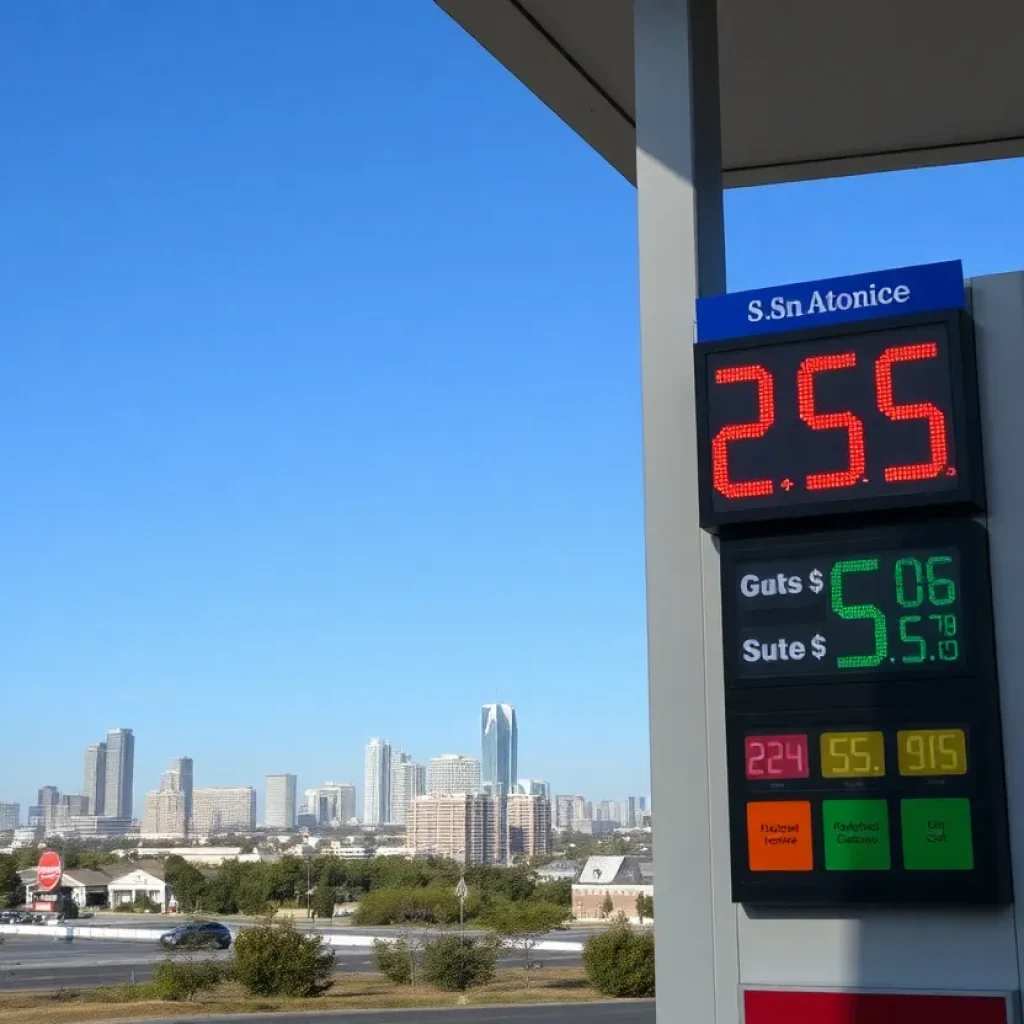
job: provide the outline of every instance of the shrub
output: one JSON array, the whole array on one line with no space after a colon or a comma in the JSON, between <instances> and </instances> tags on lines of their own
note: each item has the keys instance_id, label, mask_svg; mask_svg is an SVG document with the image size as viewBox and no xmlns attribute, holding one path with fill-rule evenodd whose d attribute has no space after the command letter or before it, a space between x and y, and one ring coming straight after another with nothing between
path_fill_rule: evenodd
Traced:
<instances>
[{"instance_id":1,"label":"shrub","mask_svg":"<svg viewBox=\"0 0 1024 1024\"><path fill-rule=\"evenodd\" d=\"M276 922L268 918L258 925L240 931L236 939L232 975L251 995L309 997L321 995L330 988L334 969L335 955L331 948L322 944L319 936L307 936L298 932L290 921Z\"/></svg>"},{"instance_id":2,"label":"shrub","mask_svg":"<svg viewBox=\"0 0 1024 1024\"><path fill-rule=\"evenodd\" d=\"M655 995L655 967L654 936L649 932L634 932L627 923L618 923L607 931L588 940L583 950L583 962L589 981L601 994L613 997L650 997Z\"/></svg>"},{"instance_id":3,"label":"shrub","mask_svg":"<svg viewBox=\"0 0 1024 1024\"><path fill-rule=\"evenodd\" d=\"M390 942L379 939L374 939L372 958L375 969L389 980L397 984L411 984L413 980L413 951L408 941L404 937Z\"/></svg>"},{"instance_id":4,"label":"shrub","mask_svg":"<svg viewBox=\"0 0 1024 1024\"><path fill-rule=\"evenodd\" d=\"M377 889L367 893L361 899L353 922L358 925L421 924L444 924L458 919L458 901L452 888L435 885L415 888Z\"/></svg>"},{"instance_id":5,"label":"shrub","mask_svg":"<svg viewBox=\"0 0 1024 1024\"><path fill-rule=\"evenodd\" d=\"M189 959L177 961L169 959L155 965L153 984L158 998L173 1001L191 1001L197 992L214 988L219 984L223 976L222 966L216 962Z\"/></svg>"},{"instance_id":6,"label":"shrub","mask_svg":"<svg viewBox=\"0 0 1024 1024\"><path fill-rule=\"evenodd\" d=\"M500 943L492 939L479 939L457 935L447 935L425 943L423 954L423 976L427 982L445 991L461 991L484 984L493 979L500 950Z\"/></svg>"},{"instance_id":7,"label":"shrub","mask_svg":"<svg viewBox=\"0 0 1024 1024\"><path fill-rule=\"evenodd\" d=\"M336 903L336 890L332 887L321 883L317 884L313 891L310 904L311 908L318 918L328 920L333 919L333 914Z\"/></svg>"},{"instance_id":8,"label":"shrub","mask_svg":"<svg viewBox=\"0 0 1024 1024\"><path fill-rule=\"evenodd\" d=\"M635 906L640 923L643 923L645 919L652 920L654 916L654 909L653 896L647 894L641 893L636 896Z\"/></svg>"}]
</instances>

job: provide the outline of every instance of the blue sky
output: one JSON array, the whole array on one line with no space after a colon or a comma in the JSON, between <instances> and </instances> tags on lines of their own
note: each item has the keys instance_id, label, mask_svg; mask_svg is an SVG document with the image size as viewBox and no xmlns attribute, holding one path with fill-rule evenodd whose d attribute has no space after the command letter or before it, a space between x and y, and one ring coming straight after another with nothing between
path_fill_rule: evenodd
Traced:
<instances>
[{"instance_id":1,"label":"blue sky","mask_svg":"<svg viewBox=\"0 0 1024 1024\"><path fill-rule=\"evenodd\" d=\"M165 5L44 0L0 10L0 110L6 138L0 170L0 686L5 714L0 797L28 803L39 784L79 790L82 748L114 725L136 729L136 807L173 755L194 756L197 785L257 784L267 772L296 771L303 787L331 778L361 783L363 744L376 734L424 759L448 750L479 755L478 705L498 698L519 708L521 773L597 799L648 791L635 212L634 190L427 0L375 5L316 0L293 6L190 0ZM958 257L972 274L1024 267L1024 165L1011 162L732 192L727 199L730 288Z\"/></svg>"}]
</instances>

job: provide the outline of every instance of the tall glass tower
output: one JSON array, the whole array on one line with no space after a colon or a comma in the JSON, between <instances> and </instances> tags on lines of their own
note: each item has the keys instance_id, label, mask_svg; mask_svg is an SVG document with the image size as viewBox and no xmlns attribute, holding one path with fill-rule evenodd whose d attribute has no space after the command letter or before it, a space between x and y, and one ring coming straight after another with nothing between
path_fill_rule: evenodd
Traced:
<instances>
[{"instance_id":1,"label":"tall glass tower","mask_svg":"<svg viewBox=\"0 0 1024 1024\"><path fill-rule=\"evenodd\" d=\"M517 758L518 732L515 708L508 704L487 704L482 707L481 722L482 762L482 788L493 795L509 794L513 791L517 778Z\"/></svg>"}]
</instances>

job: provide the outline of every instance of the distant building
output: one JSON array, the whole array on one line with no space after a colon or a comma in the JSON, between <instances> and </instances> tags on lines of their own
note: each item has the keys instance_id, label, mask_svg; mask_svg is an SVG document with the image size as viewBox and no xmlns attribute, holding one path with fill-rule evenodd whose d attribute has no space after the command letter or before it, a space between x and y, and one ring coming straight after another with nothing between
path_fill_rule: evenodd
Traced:
<instances>
[{"instance_id":1,"label":"distant building","mask_svg":"<svg viewBox=\"0 0 1024 1024\"><path fill-rule=\"evenodd\" d=\"M513 794L507 798L508 855L529 857L550 854L552 847L551 801L543 795Z\"/></svg>"},{"instance_id":2,"label":"distant building","mask_svg":"<svg viewBox=\"0 0 1024 1024\"><path fill-rule=\"evenodd\" d=\"M184 793L178 791L161 789L147 793L141 831L141 835L174 836L184 837L186 833L186 809Z\"/></svg>"},{"instance_id":3,"label":"distant building","mask_svg":"<svg viewBox=\"0 0 1024 1024\"><path fill-rule=\"evenodd\" d=\"M595 856L588 859L577 882L572 886L572 907L574 916L581 920L595 920L620 914L633 921L637 920L636 899L640 894L653 896L652 872L636 857L620 856ZM611 915L604 908L610 896L612 907Z\"/></svg>"},{"instance_id":4,"label":"distant building","mask_svg":"<svg viewBox=\"0 0 1024 1024\"><path fill-rule=\"evenodd\" d=\"M65 833L69 837L89 839L117 837L131 834L136 831L134 819L92 815L80 815L68 817Z\"/></svg>"},{"instance_id":5,"label":"distant building","mask_svg":"<svg viewBox=\"0 0 1024 1024\"><path fill-rule=\"evenodd\" d=\"M482 771L481 784L485 791L495 795L511 793L518 776L517 767L518 727L515 709L510 704L484 704L481 714Z\"/></svg>"},{"instance_id":6,"label":"distant building","mask_svg":"<svg viewBox=\"0 0 1024 1024\"><path fill-rule=\"evenodd\" d=\"M120 728L108 731L106 742L106 761L104 807L104 814L111 817L132 818L133 808L134 762L134 735L132 729Z\"/></svg>"},{"instance_id":7,"label":"distant building","mask_svg":"<svg viewBox=\"0 0 1024 1024\"><path fill-rule=\"evenodd\" d=\"M580 873L580 862L571 860L559 860L547 864L535 870L538 878L543 881L568 880L576 880Z\"/></svg>"},{"instance_id":8,"label":"distant building","mask_svg":"<svg viewBox=\"0 0 1024 1024\"><path fill-rule=\"evenodd\" d=\"M465 864L505 864L508 857L506 801L500 797L465 793L445 795L431 795L415 798L409 807L406 829L406 845L418 855L430 854L449 858Z\"/></svg>"},{"instance_id":9,"label":"distant building","mask_svg":"<svg viewBox=\"0 0 1024 1024\"><path fill-rule=\"evenodd\" d=\"M294 828L296 824L297 802L297 777L292 773L266 775L265 810L264 820L267 828Z\"/></svg>"},{"instance_id":10,"label":"distant building","mask_svg":"<svg viewBox=\"0 0 1024 1024\"><path fill-rule=\"evenodd\" d=\"M390 803L391 745L386 741L374 737L365 748L364 781L364 798L363 823L373 825L389 823Z\"/></svg>"},{"instance_id":11,"label":"distant building","mask_svg":"<svg viewBox=\"0 0 1024 1024\"><path fill-rule=\"evenodd\" d=\"M637 798L634 796L630 796L627 802L627 814L625 823L629 828L633 828L637 827L637 818L636 814L637 808L636 804Z\"/></svg>"},{"instance_id":12,"label":"distant building","mask_svg":"<svg viewBox=\"0 0 1024 1024\"><path fill-rule=\"evenodd\" d=\"M578 833L588 835L612 835L618 826L617 822L607 820L585 819L574 819L571 823L571 830Z\"/></svg>"},{"instance_id":13,"label":"distant building","mask_svg":"<svg viewBox=\"0 0 1024 1024\"><path fill-rule=\"evenodd\" d=\"M60 795L58 787L51 785L42 786L38 791L37 802L40 807L44 808L58 805L60 801Z\"/></svg>"},{"instance_id":14,"label":"distant building","mask_svg":"<svg viewBox=\"0 0 1024 1024\"><path fill-rule=\"evenodd\" d=\"M356 793L354 785L346 783L327 782L322 786L304 791L306 814L315 817L314 825L330 826L344 824L356 817Z\"/></svg>"},{"instance_id":15,"label":"distant building","mask_svg":"<svg viewBox=\"0 0 1024 1024\"><path fill-rule=\"evenodd\" d=\"M83 794L90 800L90 813L101 815L105 813L106 766L107 752L106 741L91 744L86 748L84 758L83 783Z\"/></svg>"},{"instance_id":16,"label":"distant building","mask_svg":"<svg viewBox=\"0 0 1024 1024\"><path fill-rule=\"evenodd\" d=\"M181 793L183 800L184 828L185 835L189 832L191 825L194 784L194 763L192 757L179 757L172 760L169 770L162 775L160 787L161 790Z\"/></svg>"},{"instance_id":17,"label":"distant building","mask_svg":"<svg viewBox=\"0 0 1024 1024\"><path fill-rule=\"evenodd\" d=\"M411 800L426 793L426 767L416 762L405 752L393 749L391 759L390 802L390 824L406 824L408 806Z\"/></svg>"},{"instance_id":18,"label":"distant building","mask_svg":"<svg viewBox=\"0 0 1024 1024\"><path fill-rule=\"evenodd\" d=\"M252 786L239 787L220 787L198 788L193 791L193 833L200 836L237 832L254 831L256 824L256 791Z\"/></svg>"},{"instance_id":19,"label":"distant building","mask_svg":"<svg viewBox=\"0 0 1024 1024\"><path fill-rule=\"evenodd\" d=\"M20 804L16 802L0 802L0 832L12 831L18 828L20 823Z\"/></svg>"},{"instance_id":20,"label":"distant building","mask_svg":"<svg viewBox=\"0 0 1024 1024\"><path fill-rule=\"evenodd\" d=\"M27 810L27 826L41 829L44 824L43 807L38 804L36 805L30 805Z\"/></svg>"},{"instance_id":21,"label":"distant building","mask_svg":"<svg viewBox=\"0 0 1024 1024\"><path fill-rule=\"evenodd\" d=\"M525 795L535 795L550 798L550 785L546 781L531 779L519 779L513 788L513 792Z\"/></svg>"},{"instance_id":22,"label":"distant building","mask_svg":"<svg viewBox=\"0 0 1024 1024\"><path fill-rule=\"evenodd\" d=\"M441 795L467 793L476 795L481 789L481 766L479 761L468 756L453 754L446 754L431 759L427 768L426 791L427 795Z\"/></svg>"},{"instance_id":23,"label":"distant building","mask_svg":"<svg viewBox=\"0 0 1024 1024\"><path fill-rule=\"evenodd\" d=\"M554 799L554 827L561 829L566 829L570 827L573 820L585 818L585 801L583 797L570 795L557 795Z\"/></svg>"},{"instance_id":24,"label":"distant building","mask_svg":"<svg viewBox=\"0 0 1024 1024\"><path fill-rule=\"evenodd\" d=\"M87 815L91 813L89 798L83 795L63 794L60 799L60 806L67 809L68 816L74 816Z\"/></svg>"}]
</instances>

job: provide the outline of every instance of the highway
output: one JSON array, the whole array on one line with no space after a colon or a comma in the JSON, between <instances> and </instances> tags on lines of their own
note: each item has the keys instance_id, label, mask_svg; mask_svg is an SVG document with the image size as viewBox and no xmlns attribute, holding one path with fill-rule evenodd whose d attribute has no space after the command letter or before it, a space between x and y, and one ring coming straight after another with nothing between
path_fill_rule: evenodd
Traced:
<instances>
[{"instance_id":1,"label":"highway","mask_svg":"<svg viewBox=\"0 0 1024 1024\"><path fill-rule=\"evenodd\" d=\"M129 982L134 974L135 981L144 981L152 976L152 966L164 955L157 944L124 941L80 940L68 943L33 937L7 936L0 950L0 992L21 989L81 988ZM369 947L335 947L337 969L341 972L365 973L373 970ZM581 963L579 952L536 952L532 957L548 966L572 966ZM504 958L507 966L515 966L519 957L514 953ZM214 959L226 959L230 953L205 954Z\"/></svg>"},{"instance_id":2,"label":"highway","mask_svg":"<svg viewBox=\"0 0 1024 1024\"><path fill-rule=\"evenodd\" d=\"M259 1024L375 1024L655 1024L655 1005L653 1001L618 1001L614 1002L526 1006L451 1008L437 1010L349 1011L334 1014L329 1012L266 1014L258 1015ZM248 1018L236 1015L202 1017L203 1024L242 1024ZM151 1022L137 1020L134 1024L195 1024L195 1017L186 1019L164 1018Z\"/></svg>"}]
</instances>

